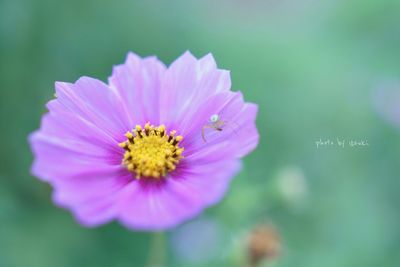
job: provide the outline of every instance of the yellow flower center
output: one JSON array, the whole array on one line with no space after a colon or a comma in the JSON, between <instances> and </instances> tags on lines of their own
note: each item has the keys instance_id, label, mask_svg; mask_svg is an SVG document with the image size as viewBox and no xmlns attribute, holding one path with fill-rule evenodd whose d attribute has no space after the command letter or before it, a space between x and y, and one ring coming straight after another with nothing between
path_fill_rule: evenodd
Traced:
<instances>
[{"instance_id":1,"label":"yellow flower center","mask_svg":"<svg viewBox=\"0 0 400 267\"><path fill-rule=\"evenodd\" d=\"M175 136L176 131L171 131L167 134L164 124L156 127L146 122L144 129L138 124L135 129L126 133L127 141L120 143L119 146L125 149L125 151L122 163L129 171L136 174L136 178L147 177L159 178L174 170L179 162L183 157L182 155L183 149L179 147L179 144L183 138L181 135Z\"/></svg>"}]
</instances>

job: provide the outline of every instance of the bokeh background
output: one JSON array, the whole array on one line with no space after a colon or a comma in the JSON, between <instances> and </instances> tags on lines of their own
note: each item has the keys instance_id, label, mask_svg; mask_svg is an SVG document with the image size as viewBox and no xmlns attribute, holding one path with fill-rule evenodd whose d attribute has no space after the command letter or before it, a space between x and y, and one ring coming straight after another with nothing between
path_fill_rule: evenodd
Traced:
<instances>
[{"instance_id":1,"label":"bokeh background","mask_svg":"<svg viewBox=\"0 0 400 267\"><path fill-rule=\"evenodd\" d=\"M231 70L234 90L243 90L246 100L258 103L260 108L257 122L261 137L258 149L244 160L244 169L234 180L229 192L220 204L207 210L203 215L167 233L164 241L168 249L157 256L165 259L165 266L199 266L203 267L246 266L246 238L253 227L265 223L272 225L279 231L282 241L281 256L262 265L279 267L400 266L400 38L400 1L331 0L199 1L164 1L0 0L0 266L36 267L51 266L149 266L149 258L153 257L151 234L129 231L115 222L92 230L76 224L70 213L51 204L51 188L29 174L32 157L27 141L27 135L40 126L40 117L46 112L44 104L53 97L55 80L72 82L84 75L106 80L114 64L121 64L129 50L144 56L156 54L167 65L187 49L198 57L212 51L220 67ZM337 137L341 140L365 140L370 146L316 146L316 141L329 139L336 143Z\"/></svg>"}]
</instances>

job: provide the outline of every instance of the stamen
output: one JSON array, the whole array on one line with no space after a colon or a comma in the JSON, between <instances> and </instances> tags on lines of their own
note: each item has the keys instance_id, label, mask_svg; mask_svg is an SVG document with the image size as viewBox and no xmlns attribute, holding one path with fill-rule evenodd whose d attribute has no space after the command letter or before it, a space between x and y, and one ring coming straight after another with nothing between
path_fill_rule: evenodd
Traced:
<instances>
[{"instance_id":1,"label":"stamen","mask_svg":"<svg viewBox=\"0 0 400 267\"><path fill-rule=\"evenodd\" d=\"M176 136L176 131L174 130L167 134L165 126L161 125L156 127L147 122L143 129L140 125L136 125L135 129L126 133L127 140L118 145L125 150L125 151L122 163L129 171L136 174L136 178L139 179L142 177L152 177L158 179L165 176L170 172L176 169L176 166L183 157L182 154L185 148L178 146L183 139L180 135Z\"/></svg>"}]
</instances>

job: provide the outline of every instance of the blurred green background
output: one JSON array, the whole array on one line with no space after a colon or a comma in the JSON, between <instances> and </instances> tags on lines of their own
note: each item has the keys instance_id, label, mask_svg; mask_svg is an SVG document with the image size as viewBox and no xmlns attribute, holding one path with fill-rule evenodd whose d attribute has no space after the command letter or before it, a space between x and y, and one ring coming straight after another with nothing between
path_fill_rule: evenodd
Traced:
<instances>
[{"instance_id":1,"label":"blurred green background","mask_svg":"<svg viewBox=\"0 0 400 267\"><path fill-rule=\"evenodd\" d=\"M187 49L198 57L212 51L220 67L231 70L234 90L243 90L246 100L258 103L260 108L257 122L261 137L257 150L245 159L244 169L236 178L224 200L198 218L167 233L166 266L223 266L244 266L247 233L255 225L266 222L275 225L281 234L283 251L280 257L266 265L283 267L400 266L400 30L400 1L331 0L201 1L108 1L0 0L0 13L0 266L146 266L150 252L150 234L128 231L115 222L92 230L79 226L67 211L57 208L52 204L50 187L31 176L29 172L32 156L26 140L28 134L39 127L40 117L46 112L44 104L53 97L55 80L72 82L84 74L106 81L114 64L121 64L129 50L144 56L156 54L167 65ZM319 139L368 140L369 146L363 147L315 146Z\"/></svg>"}]
</instances>

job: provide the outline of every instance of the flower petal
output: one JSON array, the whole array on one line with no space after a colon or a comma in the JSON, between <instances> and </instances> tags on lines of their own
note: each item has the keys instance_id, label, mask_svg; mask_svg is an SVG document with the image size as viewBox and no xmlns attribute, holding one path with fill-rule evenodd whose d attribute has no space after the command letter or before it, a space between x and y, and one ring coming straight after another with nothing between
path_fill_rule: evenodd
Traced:
<instances>
[{"instance_id":1,"label":"flower petal","mask_svg":"<svg viewBox=\"0 0 400 267\"><path fill-rule=\"evenodd\" d=\"M54 202L61 207L71 209L77 220L84 225L89 226L95 226L106 222L116 217L116 205L123 189L133 180L132 175L125 170L114 167L107 170L88 173L67 179L57 180L52 184L55 189L53 196Z\"/></svg>"},{"instance_id":2,"label":"flower petal","mask_svg":"<svg viewBox=\"0 0 400 267\"><path fill-rule=\"evenodd\" d=\"M98 80L87 77L82 77L73 84L61 82L56 82L56 90L57 100L51 101L48 105L50 112L55 111L62 111L72 113L91 123L96 127L101 129L116 140L120 140L124 133L130 129L129 118L128 114L123 110L120 104L121 101L118 95L105 84Z\"/></svg>"},{"instance_id":3,"label":"flower petal","mask_svg":"<svg viewBox=\"0 0 400 267\"><path fill-rule=\"evenodd\" d=\"M131 229L153 230L159 230L173 227L181 222L201 213L204 208L215 203L221 199L228 187L230 181L240 168L240 163L237 159L213 164L193 166L189 166L185 169L175 173L160 182L147 182L141 180L137 182L129 184L124 197L121 198L119 210L119 219L122 224Z\"/></svg>"},{"instance_id":4,"label":"flower petal","mask_svg":"<svg viewBox=\"0 0 400 267\"><path fill-rule=\"evenodd\" d=\"M166 72L163 80L162 89L160 93L160 118L162 123L166 124L169 129L179 129L181 119L189 113L195 112L199 107L202 102L211 96L217 93L229 91L231 85L229 71L217 69L215 62L211 54L209 54L198 61L190 52L187 52L173 62Z\"/></svg>"},{"instance_id":5,"label":"flower petal","mask_svg":"<svg viewBox=\"0 0 400 267\"><path fill-rule=\"evenodd\" d=\"M36 132L30 136L30 142L35 158L32 168L32 173L43 180L48 181L53 181L75 176L84 173L100 170L107 170L116 166L120 168L122 155L119 157L115 154L109 153L101 149L93 149L93 147L88 144L79 141L74 142L70 141L64 142L64 140L45 135L39 132Z\"/></svg>"},{"instance_id":6,"label":"flower petal","mask_svg":"<svg viewBox=\"0 0 400 267\"><path fill-rule=\"evenodd\" d=\"M218 94L206 101L202 107L197 112L195 117L185 119L190 121L190 128L183 125L185 138L181 145L185 147L184 157L188 160L214 162L216 160L231 158L239 158L245 155L255 148L258 142L259 136L256 128L255 121L258 108L255 104L244 102L242 94L238 93L228 92L229 93ZM220 130L214 129L211 123L206 120L213 114L218 114L219 118L223 123Z\"/></svg>"},{"instance_id":7,"label":"flower petal","mask_svg":"<svg viewBox=\"0 0 400 267\"><path fill-rule=\"evenodd\" d=\"M142 125L149 121L154 124L159 124L159 100L161 81L166 68L163 63L159 61L156 57L149 57L142 59L133 53L129 53L124 64L120 65L114 67L112 75L109 79L110 86L120 97L122 106L130 116L130 121L132 126L138 124Z\"/></svg>"}]
</instances>

